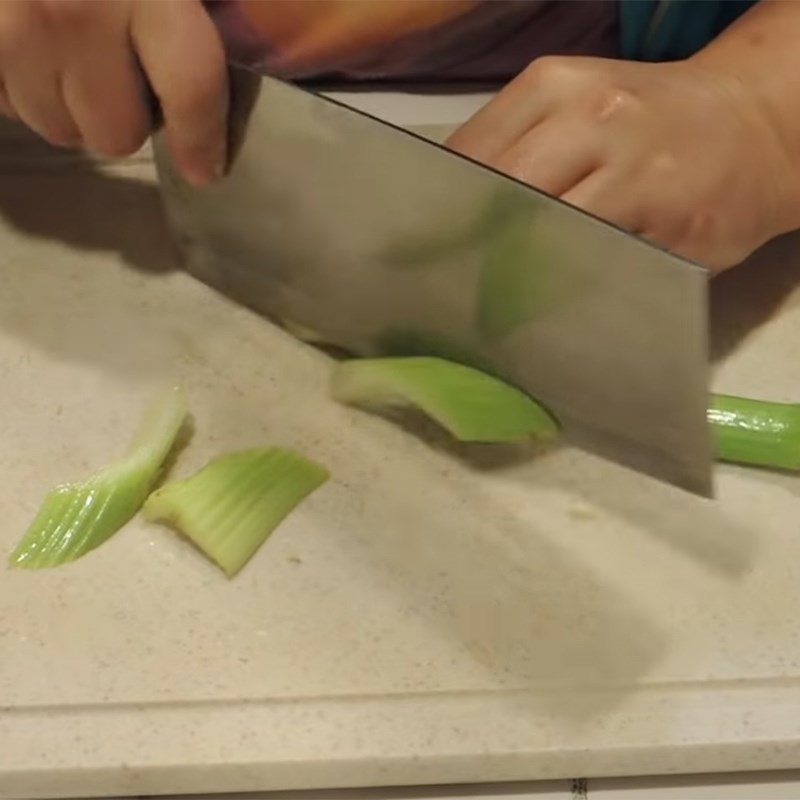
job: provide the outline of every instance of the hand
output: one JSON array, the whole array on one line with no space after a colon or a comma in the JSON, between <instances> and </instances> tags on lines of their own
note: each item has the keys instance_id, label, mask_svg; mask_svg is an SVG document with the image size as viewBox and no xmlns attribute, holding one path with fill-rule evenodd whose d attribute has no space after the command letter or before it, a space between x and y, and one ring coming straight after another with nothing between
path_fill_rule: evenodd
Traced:
<instances>
[{"instance_id":1,"label":"hand","mask_svg":"<svg viewBox=\"0 0 800 800\"><path fill-rule=\"evenodd\" d=\"M52 144L69 147L83 146L106 156L123 156L139 149L152 127L145 79L158 99L163 114L167 146L178 167L192 184L205 184L224 168L227 80L222 46L216 31L199 0L120 0L97 2L90 0L3 0L0 7L0 112L21 120Z\"/></svg>"},{"instance_id":2,"label":"hand","mask_svg":"<svg viewBox=\"0 0 800 800\"><path fill-rule=\"evenodd\" d=\"M800 196L796 168L761 104L740 80L690 61L648 64L591 58L551 57L537 60L450 138L449 146L598 216L717 270L736 264L765 241L800 224L796 217Z\"/></svg>"}]
</instances>

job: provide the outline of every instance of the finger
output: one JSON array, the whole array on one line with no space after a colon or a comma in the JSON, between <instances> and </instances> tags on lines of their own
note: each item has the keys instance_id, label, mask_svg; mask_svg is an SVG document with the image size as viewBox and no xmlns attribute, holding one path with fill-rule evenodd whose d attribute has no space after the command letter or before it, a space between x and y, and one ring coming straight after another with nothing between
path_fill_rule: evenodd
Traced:
<instances>
[{"instance_id":1,"label":"finger","mask_svg":"<svg viewBox=\"0 0 800 800\"><path fill-rule=\"evenodd\" d=\"M509 84L492 100L475 114L446 140L445 145L455 151L483 163L488 163L513 146L525 133L544 119L553 106L553 98L546 92L529 86L519 77Z\"/></svg>"},{"instance_id":2,"label":"finger","mask_svg":"<svg viewBox=\"0 0 800 800\"><path fill-rule=\"evenodd\" d=\"M557 107L562 99L570 96L580 87L584 85L590 73L582 66L576 63L585 59L554 57L543 57L533 62L489 103L462 126L447 140L446 145L452 149L483 162L489 161L514 145L526 132L540 123Z\"/></svg>"},{"instance_id":3,"label":"finger","mask_svg":"<svg viewBox=\"0 0 800 800\"><path fill-rule=\"evenodd\" d=\"M641 184L640 201L643 206L655 209L648 219L643 231L643 236L665 248L683 253L688 249L694 250L698 243L704 245L731 237L721 236L717 220L695 197L687 197L680 183L667 179L657 171L652 171Z\"/></svg>"},{"instance_id":4,"label":"finger","mask_svg":"<svg viewBox=\"0 0 800 800\"><path fill-rule=\"evenodd\" d=\"M150 84L160 103L164 119L166 143L172 157L188 181L196 185L204 185L224 171L225 162L227 103L227 79L223 48L215 27L199 2L184 2L180 0L161 0L157 2L140 4L133 19L131 32L135 48Z\"/></svg>"},{"instance_id":5,"label":"finger","mask_svg":"<svg viewBox=\"0 0 800 800\"><path fill-rule=\"evenodd\" d=\"M687 227L679 222L672 223L659 221L655 223L651 222L643 228L641 232L643 237L656 244L667 249L676 250L683 244L689 243L685 233Z\"/></svg>"},{"instance_id":6,"label":"finger","mask_svg":"<svg viewBox=\"0 0 800 800\"><path fill-rule=\"evenodd\" d=\"M24 123L51 144L64 147L75 147L81 143L79 129L70 114L62 94L60 76L55 72L44 73L23 63L16 65L13 73L9 75L6 88L9 104Z\"/></svg>"},{"instance_id":7,"label":"finger","mask_svg":"<svg viewBox=\"0 0 800 800\"><path fill-rule=\"evenodd\" d=\"M10 100L6 91L4 83L0 80L0 114L11 119L19 119L19 116Z\"/></svg>"},{"instance_id":8,"label":"finger","mask_svg":"<svg viewBox=\"0 0 800 800\"><path fill-rule=\"evenodd\" d=\"M701 264L715 271L731 266L742 260L749 252L749 248L742 248L736 235L723 235L712 218L702 214L687 214L683 208L677 211L660 197L658 222L650 224L643 232L643 236L652 242L670 251Z\"/></svg>"},{"instance_id":9,"label":"finger","mask_svg":"<svg viewBox=\"0 0 800 800\"><path fill-rule=\"evenodd\" d=\"M61 76L57 66L59 62L40 12L35 4L20 2L9 4L8 13L4 14L0 38L0 72L3 76L4 102L28 126L52 144L64 146L75 146L80 142L79 132L64 103L61 86Z\"/></svg>"},{"instance_id":10,"label":"finger","mask_svg":"<svg viewBox=\"0 0 800 800\"><path fill-rule=\"evenodd\" d=\"M644 205L632 182L609 166L605 166L594 172L561 196L562 200L619 227L631 232L638 233L648 228Z\"/></svg>"},{"instance_id":11,"label":"finger","mask_svg":"<svg viewBox=\"0 0 800 800\"><path fill-rule=\"evenodd\" d=\"M64 96L66 104L81 133L83 143L88 149L106 156L122 156L131 154L140 148L149 134L152 122L146 102L145 83L129 41L127 30L121 26L118 31L92 36L93 47L83 46L86 36L74 40L69 60L70 68L64 79ZM85 28L85 34L97 33Z\"/></svg>"},{"instance_id":12,"label":"finger","mask_svg":"<svg viewBox=\"0 0 800 800\"><path fill-rule=\"evenodd\" d=\"M490 162L497 169L552 195L560 196L601 167L603 160L601 141L594 130L580 120L571 120L561 115L549 118L529 131L512 147Z\"/></svg>"}]
</instances>

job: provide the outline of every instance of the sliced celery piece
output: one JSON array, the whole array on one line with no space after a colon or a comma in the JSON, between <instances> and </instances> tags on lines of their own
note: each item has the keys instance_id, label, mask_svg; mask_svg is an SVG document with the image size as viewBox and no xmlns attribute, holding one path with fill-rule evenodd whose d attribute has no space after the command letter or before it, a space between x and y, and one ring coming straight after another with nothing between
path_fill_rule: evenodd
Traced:
<instances>
[{"instance_id":1,"label":"sliced celery piece","mask_svg":"<svg viewBox=\"0 0 800 800\"><path fill-rule=\"evenodd\" d=\"M152 494L144 505L143 514L150 520L164 522L180 531L231 577L241 569L290 511L330 477L326 469L294 452L283 448L272 447L246 450L222 456L188 478L168 484Z\"/></svg>"},{"instance_id":2,"label":"sliced celery piece","mask_svg":"<svg viewBox=\"0 0 800 800\"><path fill-rule=\"evenodd\" d=\"M158 397L145 414L129 449L123 458L95 474L83 482L61 485L47 494L34 520L9 558L9 566L34 569L57 566L79 558L100 545L121 528L138 511L159 475L162 465L186 419L187 405L183 391L176 387L168 390Z\"/></svg>"},{"instance_id":3,"label":"sliced celery piece","mask_svg":"<svg viewBox=\"0 0 800 800\"><path fill-rule=\"evenodd\" d=\"M418 407L444 427L458 440L473 442L515 442L531 439L550 439L556 436L558 427L554 419L540 405L516 388L484 373L466 366L434 357L351 359L340 363L335 368L332 384L332 395L340 402L359 406L410 405Z\"/></svg>"},{"instance_id":4,"label":"sliced celery piece","mask_svg":"<svg viewBox=\"0 0 800 800\"><path fill-rule=\"evenodd\" d=\"M780 403L723 395L713 395L707 417L710 424L715 457L720 460L791 470L800 470L800 405Z\"/></svg>"}]
</instances>

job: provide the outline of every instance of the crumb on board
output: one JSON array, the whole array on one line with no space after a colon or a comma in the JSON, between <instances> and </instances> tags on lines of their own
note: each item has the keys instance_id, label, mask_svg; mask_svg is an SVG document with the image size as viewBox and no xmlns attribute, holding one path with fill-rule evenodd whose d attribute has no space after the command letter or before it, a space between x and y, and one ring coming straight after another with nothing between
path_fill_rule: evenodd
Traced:
<instances>
[{"instance_id":1,"label":"crumb on board","mask_svg":"<svg viewBox=\"0 0 800 800\"><path fill-rule=\"evenodd\" d=\"M596 512L586 507L576 506L569 509L568 514L571 519L578 521L590 521L597 518Z\"/></svg>"}]
</instances>

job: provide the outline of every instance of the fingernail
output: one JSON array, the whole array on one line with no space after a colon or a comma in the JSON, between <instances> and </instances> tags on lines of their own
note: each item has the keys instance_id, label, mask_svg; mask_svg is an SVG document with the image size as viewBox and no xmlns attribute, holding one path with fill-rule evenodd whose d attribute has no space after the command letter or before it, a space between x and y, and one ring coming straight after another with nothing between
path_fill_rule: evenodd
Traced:
<instances>
[{"instance_id":1,"label":"fingernail","mask_svg":"<svg viewBox=\"0 0 800 800\"><path fill-rule=\"evenodd\" d=\"M213 180L218 180L222 178L225 174L226 168L226 164L225 159L223 154L214 161L211 171Z\"/></svg>"},{"instance_id":2,"label":"fingernail","mask_svg":"<svg viewBox=\"0 0 800 800\"><path fill-rule=\"evenodd\" d=\"M203 168L192 165L182 165L181 171L186 181L191 185L198 188L205 186L210 183L213 177L208 169Z\"/></svg>"},{"instance_id":3,"label":"fingernail","mask_svg":"<svg viewBox=\"0 0 800 800\"><path fill-rule=\"evenodd\" d=\"M215 158L214 161L193 159L187 163L185 160L181 166L181 169L187 181L195 187L202 187L222 178L225 172L225 161L221 158Z\"/></svg>"}]
</instances>

